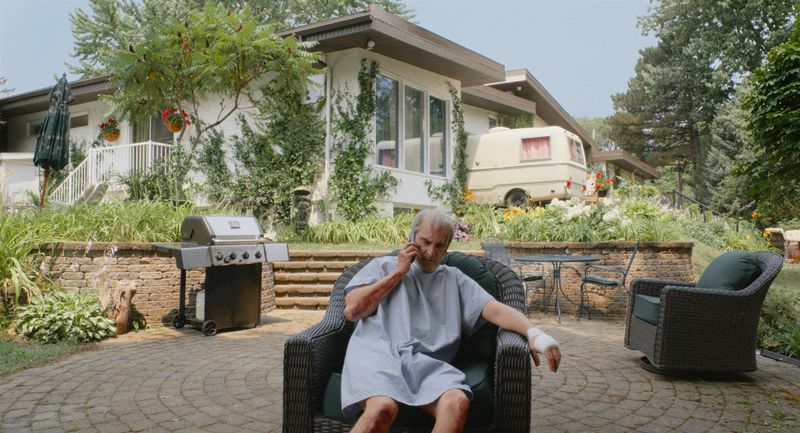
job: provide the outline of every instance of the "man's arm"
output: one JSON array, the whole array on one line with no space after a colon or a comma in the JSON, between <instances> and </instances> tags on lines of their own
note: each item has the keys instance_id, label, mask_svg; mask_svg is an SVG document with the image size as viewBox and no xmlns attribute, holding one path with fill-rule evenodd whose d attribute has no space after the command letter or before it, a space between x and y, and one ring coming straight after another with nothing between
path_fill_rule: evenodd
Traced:
<instances>
[{"instance_id":1,"label":"man's arm","mask_svg":"<svg viewBox=\"0 0 800 433\"><path fill-rule=\"evenodd\" d=\"M410 270L410 266L413 257L417 255L419 250L415 243L408 242L397 255L397 267L393 272L372 284L355 288L349 291L345 297L345 305L344 314L347 320L352 321L356 321L369 316L374 313L382 300L396 287L403 277Z\"/></svg>"},{"instance_id":2,"label":"man's arm","mask_svg":"<svg viewBox=\"0 0 800 433\"><path fill-rule=\"evenodd\" d=\"M495 300L491 300L483 308L481 315L485 320L499 327L519 334L528 338L529 333L529 329L534 329L528 318L520 312L510 307ZM550 370L556 372L560 363L561 355L557 343L541 348L547 360ZM539 351L535 346L536 341L544 342L546 337L555 342L552 338L543 333L528 339L529 343L529 347L536 366L540 364L538 353Z\"/></svg>"}]
</instances>

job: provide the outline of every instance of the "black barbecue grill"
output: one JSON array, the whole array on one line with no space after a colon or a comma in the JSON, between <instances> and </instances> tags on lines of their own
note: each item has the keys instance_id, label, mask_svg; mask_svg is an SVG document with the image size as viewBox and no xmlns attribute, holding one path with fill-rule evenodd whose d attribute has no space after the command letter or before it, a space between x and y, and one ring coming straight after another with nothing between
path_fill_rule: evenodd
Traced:
<instances>
[{"instance_id":1,"label":"black barbecue grill","mask_svg":"<svg viewBox=\"0 0 800 433\"><path fill-rule=\"evenodd\" d=\"M254 217L189 215L183 221L181 227L181 242L173 244L152 244L155 250L172 254L180 271L179 310L173 321L175 328L181 328L187 324L198 327L207 335L213 335L221 329L260 325L262 262L288 261L288 249L286 244L269 242L264 238L261 226ZM185 301L186 291L186 270L205 267L204 306L196 313L202 320L187 317Z\"/></svg>"}]
</instances>

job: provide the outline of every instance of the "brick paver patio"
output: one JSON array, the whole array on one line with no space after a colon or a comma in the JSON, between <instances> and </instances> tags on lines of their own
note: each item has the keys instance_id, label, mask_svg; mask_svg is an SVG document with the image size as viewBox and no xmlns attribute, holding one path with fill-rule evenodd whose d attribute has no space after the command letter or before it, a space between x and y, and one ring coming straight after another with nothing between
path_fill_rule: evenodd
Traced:
<instances>
[{"instance_id":1,"label":"brick paver patio","mask_svg":"<svg viewBox=\"0 0 800 433\"><path fill-rule=\"evenodd\" d=\"M321 311L272 311L258 329L224 332L210 338L193 329L156 328L99 343L97 350L80 353L53 364L0 378L0 432L281 432L282 366L284 339L321 319ZM665 378L637 367L637 354L623 347L624 325L594 320L577 322L567 318L559 325L549 316L537 315L533 319L561 342L564 358L560 372L554 375L543 369L535 369L532 380L534 399L532 432L707 432L800 431L800 368L759 357L759 371L721 380Z\"/></svg>"}]
</instances>

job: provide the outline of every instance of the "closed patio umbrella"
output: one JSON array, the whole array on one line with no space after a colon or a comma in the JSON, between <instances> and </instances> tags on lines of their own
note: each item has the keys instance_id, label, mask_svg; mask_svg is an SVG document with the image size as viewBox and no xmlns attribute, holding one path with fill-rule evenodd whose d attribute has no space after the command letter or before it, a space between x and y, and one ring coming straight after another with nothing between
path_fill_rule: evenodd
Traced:
<instances>
[{"instance_id":1,"label":"closed patio umbrella","mask_svg":"<svg viewBox=\"0 0 800 433\"><path fill-rule=\"evenodd\" d=\"M41 129L38 135L33 160L35 165L44 169L44 176L41 190L40 207L43 207L48 178L51 169L59 170L65 167L69 158L69 140L70 118L68 105L73 101L70 88L66 78L66 74L63 74L49 94L50 107L42 123Z\"/></svg>"}]
</instances>

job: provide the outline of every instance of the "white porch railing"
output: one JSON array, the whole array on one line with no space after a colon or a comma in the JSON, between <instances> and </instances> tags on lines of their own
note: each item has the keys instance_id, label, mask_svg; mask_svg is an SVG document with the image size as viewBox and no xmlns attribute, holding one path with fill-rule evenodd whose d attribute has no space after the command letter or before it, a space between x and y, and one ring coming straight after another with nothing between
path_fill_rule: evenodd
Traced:
<instances>
[{"instance_id":1,"label":"white porch railing","mask_svg":"<svg viewBox=\"0 0 800 433\"><path fill-rule=\"evenodd\" d=\"M62 183L57 186L49 196L49 202L69 205L74 204L85 192L89 188L104 182L112 184L120 183L119 178L133 172L148 173L153 167L157 160L164 159L169 156L172 145L149 141L147 142L89 149L85 160L69 173Z\"/></svg>"}]
</instances>

